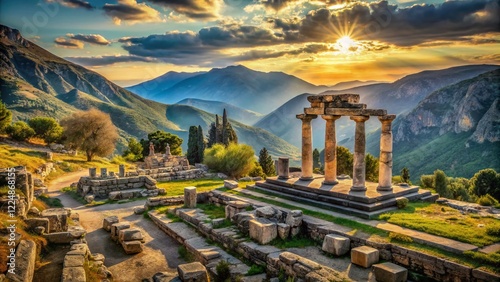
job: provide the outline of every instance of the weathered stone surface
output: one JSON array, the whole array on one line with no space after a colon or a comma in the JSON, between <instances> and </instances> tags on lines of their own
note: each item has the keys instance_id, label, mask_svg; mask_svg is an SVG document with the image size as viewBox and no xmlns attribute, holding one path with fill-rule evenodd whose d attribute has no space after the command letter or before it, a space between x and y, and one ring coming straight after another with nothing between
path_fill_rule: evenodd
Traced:
<instances>
[{"instance_id":1,"label":"weathered stone surface","mask_svg":"<svg viewBox=\"0 0 500 282\"><path fill-rule=\"evenodd\" d=\"M351 262L357 265L361 266L365 268L371 267L373 264L378 262L379 260L379 251L376 249L371 247L365 246L361 246L359 247L353 248L351 251Z\"/></svg>"},{"instance_id":2,"label":"weathered stone surface","mask_svg":"<svg viewBox=\"0 0 500 282\"><path fill-rule=\"evenodd\" d=\"M143 251L143 244L140 242L142 241L122 241L121 244L126 254L134 254L139 253Z\"/></svg>"},{"instance_id":3,"label":"weathered stone surface","mask_svg":"<svg viewBox=\"0 0 500 282\"><path fill-rule=\"evenodd\" d=\"M29 214L32 214L36 216L39 216L41 213L38 208L34 207L33 207L29 210Z\"/></svg>"},{"instance_id":4,"label":"weathered stone surface","mask_svg":"<svg viewBox=\"0 0 500 282\"><path fill-rule=\"evenodd\" d=\"M34 228L34 230L35 234L39 235L43 235L44 234L46 229L44 229L46 228L42 226L38 226Z\"/></svg>"},{"instance_id":5,"label":"weathered stone surface","mask_svg":"<svg viewBox=\"0 0 500 282\"><path fill-rule=\"evenodd\" d=\"M145 208L143 207L137 207L135 208L134 209L134 214L138 214L136 215L143 214L145 212Z\"/></svg>"},{"instance_id":6,"label":"weathered stone surface","mask_svg":"<svg viewBox=\"0 0 500 282\"><path fill-rule=\"evenodd\" d=\"M49 228L50 223L49 219L45 218L29 218L25 220L26 225L27 223L27 228L30 229L34 230L37 227L44 227L45 231L51 230Z\"/></svg>"},{"instance_id":7,"label":"weathered stone surface","mask_svg":"<svg viewBox=\"0 0 500 282\"><path fill-rule=\"evenodd\" d=\"M184 190L184 201L185 207L190 208L196 208L197 200L197 196L196 187L185 187Z\"/></svg>"},{"instance_id":8,"label":"weathered stone surface","mask_svg":"<svg viewBox=\"0 0 500 282\"><path fill-rule=\"evenodd\" d=\"M233 189L238 188L238 182L237 182L233 180L224 180L224 187L229 189Z\"/></svg>"},{"instance_id":9,"label":"weathered stone surface","mask_svg":"<svg viewBox=\"0 0 500 282\"><path fill-rule=\"evenodd\" d=\"M92 203L95 199L94 195L86 195L85 198L84 198L87 203Z\"/></svg>"},{"instance_id":10,"label":"weathered stone surface","mask_svg":"<svg viewBox=\"0 0 500 282\"><path fill-rule=\"evenodd\" d=\"M345 254L349 251L350 247L350 239L343 236L333 234L329 234L325 236L322 247L322 250L328 253L338 256L344 255Z\"/></svg>"},{"instance_id":11,"label":"weathered stone surface","mask_svg":"<svg viewBox=\"0 0 500 282\"><path fill-rule=\"evenodd\" d=\"M15 274L9 272L6 276L10 281L17 282L32 281L34 273L36 256L36 246L35 242L27 240L21 240L18 245L16 250L15 257L16 268L15 269Z\"/></svg>"},{"instance_id":12,"label":"weathered stone surface","mask_svg":"<svg viewBox=\"0 0 500 282\"><path fill-rule=\"evenodd\" d=\"M160 272L158 273L157 273L152 277L153 281L154 282L174 282L181 281L177 273L165 272Z\"/></svg>"},{"instance_id":13,"label":"weathered stone surface","mask_svg":"<svg viewBox=\"0 0 500 282\"><path fill-rule=\"evenodd\" d=\"M119 200L121 197L121 192L119 191L113 191L115 192L111 192L108 194L108 198L111 200Z\"/></svg>"},{"instance_id":14,"label":"weathered stone surface","mask_svg":"<svg viewBox=\"0 0 500 282\"><path fill-rule=\"evenodd\" d=\"M177 268L180 279L184 282L209 282L208 273L205 267L199 262L192 262L194 263L183 264L178 266Z\"/></svg>"},{"instance_id":15,"label":"weathered stone surface","mask_svg":"<svg viewBox=\"0 0 500 282\"><path fill-rule=\"evenodd\" d=\"M226 174L222 173L217 173L217 177L221 179L227 179L228 177Z\"/></svg>"},{"instance_id":16,"label":"weathered stone surface","mask_svg":"<svg viewBox=\"0 0 500 282\"><path fill-rule=\"evenodd\" d=\"M218 228L224 224L225 220L225 218L217 218L212 220L212 224L213 228Z\"/></svg>"},{"instance_id":17,"label":"weathered stone surface","mask_svg":"<svg viewBox=\"0 0 500 282\"><path fill-rule=\"evenodd\" d=\"M373 269L375 276L376 280L380 282L403 282L407 281L408 271L406 268L397 265L389 262L378 264L373 265Z\"/></svg>"},{"instance_id":18,"label":"weathered stone surface","mask_svg":"<svg viewBox=\"0 0 500 282\"><path fill-rule=\"evenodd\" d=\"M303 221L302 215L302 211L290 211L292 212L288 213L286 218L285 223L292 227L298 227L302 225L302 219ZM295 214L296 216L293 215Z\"/></svg>"},{"instance_id":19,"label":"weathered stone surface","mask_svg":"<svg viewBox=\"0 0 500 282\"><path fill-rule=\"evenodd\" d=\"M66 231L68 230L68 212L66 209L62 208L54 208L50 209L47 209L43 211L42 210L41 217L46 218L50 221L49 226L48 233Z\"/></svg>"},{"instance_id":20,"label":"weathered stone surface","mask_svg":"<svg viewBox=\"0 0 500 282\"><path fill-rule=\"evenodd\" d=\"M84 229L78 229L76 230L61 232L59 232L47 233L43 235L46 240L51 243L58 244L68 244L72 241L80 238L87 233Z\"/></svg>"},{"instance_id":21,"label":"weathered stone surface","mask_svg":"<svg viewBox=\"0 0 500 282\"><path fill-rule=\"evenodd\" d=\"M278 223L277 225L277 229L278 235L282 240L287 239L290 233L290 229L291 229L289 225L284 223Z\"/></svg>"},{"instance_id":22,"label":"weathered stone surface","mask_svg":"<svg viewBox=\"0 0 500 282\"><path fill-rule=\"evenodd\" d=\"M66 255L64 259L63 267L83 267L85 262L85 257L80 255Z\"/></svg>"},{"instance_id":23,"label":"weathered stone surface","mask_svg":"<svg viewBox=\"0 0 500 282\"><path fill-rule=\"evenodd\" d=\"M276 213L275 209L273 207L269 206L265 206L256 209L256 216L259 217L269 218L274 217L274 216Z\"/></svg>"},{"instance_id":24,"label":"weathered stone surface","mask_svg":"<svg viewBox=\"0 0 500 282\"><path fill-rule=\"evenodd\" d=\"M262 218L258 218L256 219L250 220L249 225L249 230L250 238L254 239L260 244L266 244L270 242L278 236L277 231L277 227L276 223L274 223L266 219Z\"/></svg>"},{"instance_id":25,"label":"weathered stone surface","mask_svg":"<svg viewBox=\"0 0 500 282\"><path fill-rule=\"evenodd\" d=\"M103 229L109 232L111 231L111 225L119 222L119 220L117 216L109 216L103 219Z\"/></svg>"},{"instance_id":26,"label":"weathered stone surface","mask_svg":"<svg viewBox=\"0 0 500 282\"><path fill-rule=\"evenodd\" d=\"M250 206L250 204L242 201L229 201L225 208L225 217L233 221L233 217L237 214L246 210L246 208Z\"/></svg>"},{"instance_id":27,"label":"weathered stone surface","mask_svg":"<svg viewBox=\"0 0 500 282\"><path fill-rule=\"evenodd\" d=\"M131 228L127 229L123 229L119 231L119 240L120 242L127 241L136 241L134 240L144 241L143 236L140 229L136 228Z\"/></svg>"},{"instance_id":28,"label":"weathered stone surface","mask_svg":"<svg viewBox=\"0 0 500 282\"><path fill-rule=\"evenodd\" d=\"M61 282L76 282L87 281L85 271L83 267L66 267L64 268L63 269L63 274L62 272Z\"/></svg>"},{"instance_id":29,"label":"weathered stone surface","mask_svg":"<svg viewBox=\"0 0 500 282\"><path fill-rule=\"evenodd\" d=\"M115 241L118 240L119 231L121 230L130 228L130 223L128 222L122 222L120 223L116 223L111 225L111 239Z\"/></svg>"}]
</instances>

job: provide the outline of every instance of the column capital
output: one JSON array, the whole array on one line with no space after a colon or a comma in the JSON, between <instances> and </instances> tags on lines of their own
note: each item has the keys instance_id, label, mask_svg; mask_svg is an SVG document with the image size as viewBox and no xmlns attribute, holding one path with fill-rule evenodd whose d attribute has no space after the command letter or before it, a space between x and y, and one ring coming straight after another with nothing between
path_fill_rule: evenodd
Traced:
<instances>
[{"instance_id":1,"label":"column capital","mask_svg":"<svg viewBox=\"0 0 500 282\"><path fill-rule=\"evenodd\" d=\"M325 120L336 120L342 117L338 115L322 115L321 117Z\"/></svg>"},{"instance_id":2,"label":"column capital","mask_svg":"<svg viewBox=\"0 0 500 282\"><path fill-rule=\"evenodd\" d=\"M316 119L317 117L317 115L301 114L300 114L296 115L297 120L298 119L301 119L303 121L311 121L312 119Z\"/></svg>"},{"instance_id":3,"label":"column capital","mask_svg":"<svg viewBox=\"0 0 500 282\"><path fill-rule=\"evenodd\" d=\"M350 119L356 122L363 122L367 121L370 117L371 116L350 116Z\"/></svg>"},{"instance_id":4,"label":"column capital","mask_svg":"<svg viewBox=\"0 0 500 282\"><path fill-rule=\"evenodd\" d=\"M379 116L378 119L383 123L387 123L387 122L389 123L393 121L396 117L397 116L393 114L389 114L391 115Z\"/></svg>"}]
</instances>

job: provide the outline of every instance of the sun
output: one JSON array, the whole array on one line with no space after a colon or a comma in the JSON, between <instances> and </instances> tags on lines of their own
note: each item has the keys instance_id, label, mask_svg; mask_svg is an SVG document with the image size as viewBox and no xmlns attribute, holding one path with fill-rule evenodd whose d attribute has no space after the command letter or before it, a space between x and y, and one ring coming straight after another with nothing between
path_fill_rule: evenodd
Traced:
<instances>
[{"instance_id":1,"label":"sun","mask_svg":"<svg viewBox=\"0 0 500 282\"><path fill-rule=\"evenodd\" d=\"M358 47L358 43L354 40L348 36L342 36L336 41L335 45L336 49L338 49L339 52L345 54L353 53L353 52L357 51Z\"/></svg>"}]
</instances>

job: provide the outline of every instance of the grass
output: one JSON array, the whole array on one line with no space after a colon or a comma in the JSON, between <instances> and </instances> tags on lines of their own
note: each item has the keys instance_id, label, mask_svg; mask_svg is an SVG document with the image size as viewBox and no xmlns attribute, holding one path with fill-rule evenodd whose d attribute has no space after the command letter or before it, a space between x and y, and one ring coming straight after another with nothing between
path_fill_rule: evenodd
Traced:
<instances>
[{"instance_id":1,"label":"grass","mask_svg":"<svg viewBox=\"0 0 500 282\"><path fill-rule=\"evenodd\" d=\"M46 204L48 207L53 208L61 208L65 206L62 204L60 199L56 198L52 198L44 194L43 194L39 196L39 200Z\"/></svg>"},{"instance_id":2,"label":"grass","mask_svg":"<svg viewBox=\"0 0 500 282\"><path fill-rule=\"evenodd\" d=\"M462 214L457 210L436 204L424 203L411 203L404 209L390 212L379 215L379 219L404 227L444 237L475 245L480 247L492 244L500 241L500 236L496 236L494 233L487 231L496 228L500 229L500 220L489 217L481 217L474 215Z\"/></svg>"},{"instance_id":3,"label":"grass","mask_svg":"<svg viewBox=\"0 0 500 282\"><path fill-rule=\"evenodd\" d=\"M205 214L211 219L221 218L225 218L225 208L222 206L218 206L211 204L197 204L197 208L198 208L204 211Z\"/></svg>"},{"instance_id":4,"label":"grass","mask_svg":"<svg viewBox=\"0 0 500 282\"><path fill-rule=\"evenodd\" d=\"M157 185L158 188L164 188L166 191L168 196L178 196L184 194L184 188L189 186L193 186L197 188L197 193L209 191L216 189L220 190L222 189L226 189L228 188L223 188L224 180L216 178L198 178L200 179L184 180L175 180L164 182L158 182ZM253 181L239 181L239 187L245 188L246 185L254 183Z\"/></svg>"},{"instance_id":5,"label":"grass","mask_svg":"<svg viewBox=\"0 0 500 282\"><path fill-rule=\"evenodd\" d=\"M195 260L194 256L188 251L184 245L182 245L178 247L178 251L179 257L183 259L185 261L189 263L190 262L194 262Z\"/></svg>"},{"instance_id":6,"label":"grass","mask_svg":"<svg viewBox=\"0 0 500 282\"><path fill-rule=\"evenodd\" d=\"M264 266L253 264L252 264L250 268L245 275L246 276L250 276L265 273L266 271L266 267Z\"/></svg>"}]
</instances>

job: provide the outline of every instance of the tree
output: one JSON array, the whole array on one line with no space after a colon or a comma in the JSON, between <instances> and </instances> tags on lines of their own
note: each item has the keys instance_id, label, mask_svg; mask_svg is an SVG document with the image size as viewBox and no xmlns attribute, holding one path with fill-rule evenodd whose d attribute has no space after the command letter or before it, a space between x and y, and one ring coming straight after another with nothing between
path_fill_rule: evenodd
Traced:
<instances>
[{"instance_id":1,"label":"tree","mask_svg":"<svg viewBox=\"0 0 500 282\"><path fill-rule=\"evenodd\" d=\"M434 175L422 175L420 179L421 185L424 188L434 188Z\"/></svg>"},{"instance_id":2,"label":"tree","mask_svg":"<svg viewBox=\"0 0 500 282\"><path fill-rule=\"evenodd\" d=\"M378 181L379 167L379 162L377 158L376 158L372 155L368 153L365 157L366 177L366 179L371 181L376 182Z\"/></svg>"},{"instance_id":3,"label":"tree","mask_svg":"<svg viewBox=\"0 0 500 282\"><path fill-rule=\"evenodd\" d=\"M203 131L201 125L199 125L198 128L198 150L198 163L203 163L204 151L206 147L206 142L204 138Z\"/></svg>"},{"instance_id":4,"label":"tree","mask_svg":"<svg viewBox=\"0 0 500 282\"><path fill-rule=\"evenodd\" d=\"M496 199L500 201L500 174L493 169L489 168L490 169L483 169L478 172L471 178L470 183L472 193L477 196L481 196L489 194Z\"/></svg>"},{"instance_id":5,"label":"tree","mask_svg":"<svg viewBox=\"0 0 500 282\"><path fill-rule=\"evenodd\" d=\"M12 115L11 111L7 109L6 105L4 104L0 101L0 133L6 132L5 131L6 129L9 124L11 123L12 119Z\"/></svg>"},{"instance_id":6,"label":"tree","mask_svg":"<svg viewBox=\"0 0 500 282\"><path fill-rule=\"evenodd\" d=\"M401 179L403 183L409 183L410 185L410 172L408 168L407 167L403 167L401 171Z\"/></svg>"},{"instance_id":7,"label":"tree","mask_svg":"<svg viewBox=\"0 0 500 282\"><path fill-rule=\"evenodd\" d=\"M18 121L13 124L8 126L7 125L6 132L10 136L15 140L20 141L25 141L29 139L35 135L35 131L26 123L22 121Z\"/></svg>"},{"instance_id":8,"label":"tree","mask_svg":"<svg viewBox=\"0 0 500 282\"><path fill-rule=\"evenodd\" d=\"M223 112L222 124L220 124L218 114L215 118L215 123L210 124L209 131L207 137L208 140L207 145L208 148L212 147L215 144L221 143L227 146L231 143L238 143L238 139L236 133L232 127L231 123L228 120L225 108Z\"/></svg>"},{"instance_id":9,"label":"tree","mask_svg":"<svg viewBox=\"0 0 500 282\"><path fill-rule=\"evenodd\" d=\"M125 157L126 160L131 161L137 161L143 158L143 148L141 144L134 138L130 138L128 143L128 147L124 152L122 156Z\"/></svg>"},{"instance_id":10,"label":"tree","mask_svg":"<svg viewBox=\"0 0 500 282\"><path fill-rule=\"evenodd\" d=\"M448 181L447 190L450 194L453 199L456 199L462 201L470 201L470 195L468 194L469 188L469 180L465 178L459 178L461 177L457 178L448 178Z\"/></svg>"},{"instance_id":11,"label":"tree","mask_svg":"<svg viewBox=\"0 0 500 282\"><path fill-rule=\"evenodd\" d=\"M213 146L213 145L217 143L217 128L215 123L211 123L209 129L207 137L207 148L209 148Z\"/></svg>"},{"instance_id":12,"label":"tree","mask_svg":"<svg viewBox=\"0 0 500 282\"><path fill-rule=\"evenodd\" d=\"M46 117L36 117L29 120L28 123L35 132L35 136L43 139L46 143L50 143L57 142L62 138L63 129L60 125L54 118Z\"/></svg>"},{"instance_id":13,"label":"tree","mask_svg":"<svg viewBox=\"0 0 500 282\"><path fill-rule=\"evenodd\" d=\"M275 167L274 166L274 162L269 154L267 149L265 147L260 150L259 155L258 163L266 176L271 176L276 175Z\"/></svg>"},{"instance_id":14,"label":"tree","mask_svg":"<svg viewBox=\"0 0 500 282\"><path fill-rule=\"evenodd\" d=\"M445 173L441 170L436 170L434 173L434 181L433 185L437 193L442 197L448 198L451 196L448 190L447 189L447 183L448 181Z\"/></svg>"},{"instance_id":15,"label":"tree","mask_svg":"<svg viewBox=\"0 0 500 282\"><path fill-rule=\"evenodd\" d=\"M226 147L222 144L216 144L205 151L204 159L204 163L211 169L218 172L222 172L233 178L239 178L240 176L247 175L253 168L255 164L254 153L253 149L248 145L231 143Z\"/></svg>"},{"instance_id":16,"label":"tree","mask_svg":"<svg viewBox=\"0 0 500 282\"><path fill-rule=\"evenodd\" d=\"M318 149L316 147L313 151L313 168L320 168L321 166L320 157L320 153Z\"/></svg>"},{"instance_id":17,"label":"tree","mask_svg":"<svg viewBox=\"0 0 500 282\"><path fill-rule=\"evenodd\" d=\"M69 117L64 119L61 123L64 129L65 142L71 147L86 152L87 161L92 161L94 156L106 156L110 154L115 150L115 146L118 139L118 132L116 128L113 124L109 115L93 108L89 110L77 112L73 114Z\"/></svg>"},{"instance_id":18,"label":"tree","mask_svg":"<svg viewBox=\"0 0 500 282\"><path fill-rule=\"evenodd\" d=\"M353 170L353 154L346 148L342 146L337 146L337 172L339 175L343 174L352 176Z\"/></svg>"},{"instance_id":19,"label":"tree","mask_svg":"<svg viewBox=\"0 0 500 282\"><path fill-rule=\"evenodd\" d=\"M231 123L227 123L225 127L224 125L223 132L223 144L227 146L231 143L238 143L238 139L236 133L232 127Z\"/></svg>"},{"instance_id":20,"label":"tree","mask_svg":"<svg viewBox=\"0 0 500 282\"><path fill-rule=\"evenodd\" d=\"M159 131L153 132L148 134L148 140L141 139L141 144L143 148L143 156L149 156L149 144L151 141L154 145L155 151L157 153L161 152L165 152L167 143L170 147L170 151L172 155L182 155L182 150L181 146L183 141L181 138L176 135L163 131L157 130Z\"/></svg>"},{"instance_id":21,"label":"tree","mask_svg":"<svg viewBox=\"0 0 500 282\"><path fill-rule=\"evenodd\" d=\"M189 163L193 164L195 163L199 163L199 158L198 137L198 127L196 126L190 126L189 131L188 143L187 156Z\"/></svg>"},{"instance_id":22,"label":"tree","mask_svg":"<svg viewBox=\"0 0 500 282\"><path fill-rule=\"evenodd\" d=\"M267 176L260 164L256 161L255 163L254 161L254 166L252 170L249 172L249 176L252 177L260 177L265 178Z\"/></svg>"}]
</instances>

